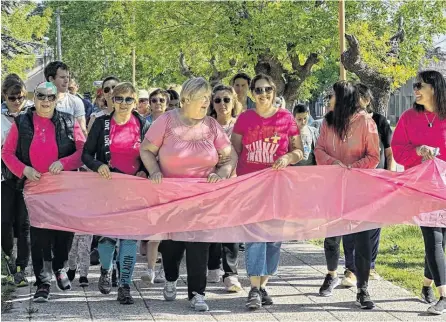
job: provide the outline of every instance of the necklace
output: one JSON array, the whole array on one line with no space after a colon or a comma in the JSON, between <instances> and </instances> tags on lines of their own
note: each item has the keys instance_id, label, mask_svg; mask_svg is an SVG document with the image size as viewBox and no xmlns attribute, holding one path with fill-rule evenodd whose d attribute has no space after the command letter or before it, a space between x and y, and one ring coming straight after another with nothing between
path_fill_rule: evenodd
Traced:
<instances>
[{"instance_id":1,"label":"necklace","mask_svg":"<svg viewBox=\"0 0 446 322\"><path fill-rule=\"evenodd\" d=\"M428 123L428 127L431 128L433 127L433 123L436 117L436 116L435 114L432 120L433 121L430 121L426 113L424 113L425 116Z\"/></svg>"}]
</instances>

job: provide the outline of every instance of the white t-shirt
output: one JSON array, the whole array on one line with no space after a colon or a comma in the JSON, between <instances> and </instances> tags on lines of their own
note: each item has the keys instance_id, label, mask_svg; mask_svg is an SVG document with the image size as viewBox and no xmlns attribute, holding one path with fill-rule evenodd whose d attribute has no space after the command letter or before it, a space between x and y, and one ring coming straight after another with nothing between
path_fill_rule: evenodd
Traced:
<instances>
[{"instance_id":1,"label":"white t-shirt","mask_svg":"<svg viewBox=\"0 0 446 322\"><path fill-rule=\"evenodd\" d=\"M5 115L1 114L1 145L3 146L5 140L12 126L12 123Z\"/></svg>"},{"instance_id":2,"label":"white t-shirt","mask_svg":"<svg viewBox=\"0 0 446 322\"><path fill-rule=\"evenodd\" d=\"M81 99L78 97L69 93L66 93L63 99L59 100L56 105L56 109L61 112L64 112L72 115L76 118L83 116L85 116L85 110L84 105Z\"/></svg>"}]
</instances>

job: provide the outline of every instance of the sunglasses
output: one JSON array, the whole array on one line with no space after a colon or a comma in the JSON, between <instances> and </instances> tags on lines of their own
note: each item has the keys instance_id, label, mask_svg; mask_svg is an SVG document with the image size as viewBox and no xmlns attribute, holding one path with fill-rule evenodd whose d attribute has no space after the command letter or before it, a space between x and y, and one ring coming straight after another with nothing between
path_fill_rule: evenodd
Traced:
<instances>
[{"instance_id":1,"label":"sunglasses","mask_svg":"<svg viewBox=\"0 0 446 322\"><path fill-rule=\"evenodd\" d=\"M25 96L9 96L7 97L8 101L12 102L16 102L16 101L20 102L24 102L23 101L25 98Z\"/></svg>"},{"instance_id":2,"label":"sunglasses","mask_svg":"<svg viewBox=\"0 0 446 322\"><path fill-rule=\"evenodd\" d=\"M113 90L116 86L111 86L113 87L105 87L103 90L104 93L108 93Z\"/></svg>"},{"instance_id":3,"label":"sunglasses","mask_svg":"<svg viewBox=\"0 0 446 322\"><path fill-rule=\"evenodd\" d=\"M416 82L418 83L414 83L413 86L413 90L420 90L424 87L423 86L422 82Z\"/></svg>"},{"instance_id":4,"label":"sunglasses","mask_svg":"<svg viewBox=\"0 0 446 322\"><path fill-rule=\"evenodd\" d=\"M131 97L125 97L125 98L121 96L116 96L113 98L113 102L119 104L121 104L125 102L125 104L129 105L135 102L135 98Z\"/></svg>"},{"instance_id":5,"label":"sunglasses","mask_svg":"<svg viewBox=\"0 0 446 322\"><path fill-rule=\"evenodd\" d=\"M47 95L39 93L36 93L36 98L41 101L45 101L46 99L50 102L52 102L56 100L56 95L54 94Z\"/></svg>"},{"instance_id":6,"label":"sunglasses","mask_svg":"<svg viewBox=\"0 0 446 322\"><path fill-rule=\"evenodd\" d=\"M231 102L231 98L227 97L222 98L224 99L220 98L215 98L214 101L215 104L220 104L222 101L227 104Z\"/></svg>"},{"instance_id":7,"label":"sunglasses","mask_svg":"<svg viewBox=\"0 0 446 322\"><path fill-rule=\"evenodd\" d=\"M269 94L273 91L273 87L256 87L254 90L255 94L259 95L264 93Z\"/></svg>"},{"instance_id":8,"label":"sunglasses","mask_svg":"<svg viewBox=\"0 0 446 322\"><path fill-rule=\"evenodd\" d=\"M166 101L166 99L162 98L156 99L158 98L152 98L151 101L152 104L155 104L159 102L159 103L164 104Z\"/></svg>"},{"instance_id":9,"label":"sunglasses","mask_svg":"<svg viewBox=\"0 0 446 322\"><path fill-rule=\"evenodd\" d=\"M139 103L148 103L149 101L149 99L145 98L141 98L143 99L139 99Z\"/></svg>"}]
</instances>

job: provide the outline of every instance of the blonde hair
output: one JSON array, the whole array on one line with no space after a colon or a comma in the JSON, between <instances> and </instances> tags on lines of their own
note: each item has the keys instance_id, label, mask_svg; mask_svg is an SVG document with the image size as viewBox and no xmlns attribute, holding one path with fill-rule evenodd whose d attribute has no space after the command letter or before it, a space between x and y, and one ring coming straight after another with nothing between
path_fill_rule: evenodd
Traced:
<instances>
[{"instance_id":1,"label":"blonde hair","mask_svg":"<svg viewBox=\"0 0 446 322\"><path fill-rule=\"evenodd\" d=\"M117 84L115 88L113 90L113 97L119 96L121 94L125 93L130 92L132 96L134 96L135 99L137 99L137 93L136 89L131 82L122 82L118 84Z\"/></svg>"},{"instance_id":2,"label":"blonde hair","mask_svg":"<svg viewBox=\"0 0 446 322\"><path fill-rule=\"evenodd\" d=\"M191 99L199 93L205 91L210 93L212 89L211 85L202 77L195 77L188 80L183 83L182 88L180 95L180 103L184 103L186 99Z\"/></svg>"}]
</instances>

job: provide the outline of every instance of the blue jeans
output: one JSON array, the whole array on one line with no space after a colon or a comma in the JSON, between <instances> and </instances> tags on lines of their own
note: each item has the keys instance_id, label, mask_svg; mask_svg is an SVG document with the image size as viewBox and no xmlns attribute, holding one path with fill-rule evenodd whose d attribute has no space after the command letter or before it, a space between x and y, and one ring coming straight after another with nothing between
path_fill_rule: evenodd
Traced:
<instances>
[{"instance_id":1,"label":"blue jeans","mask_svg":"<svg viewBox=\"0 0 446 322\"><path fill-rule=\"evenodd\" d=\"M246 243L245 256L246 267L248 276L266 276L273 275L276 273L279 263L281 242L256 242L252 243Z\"/></svg>"}]
</instances>

